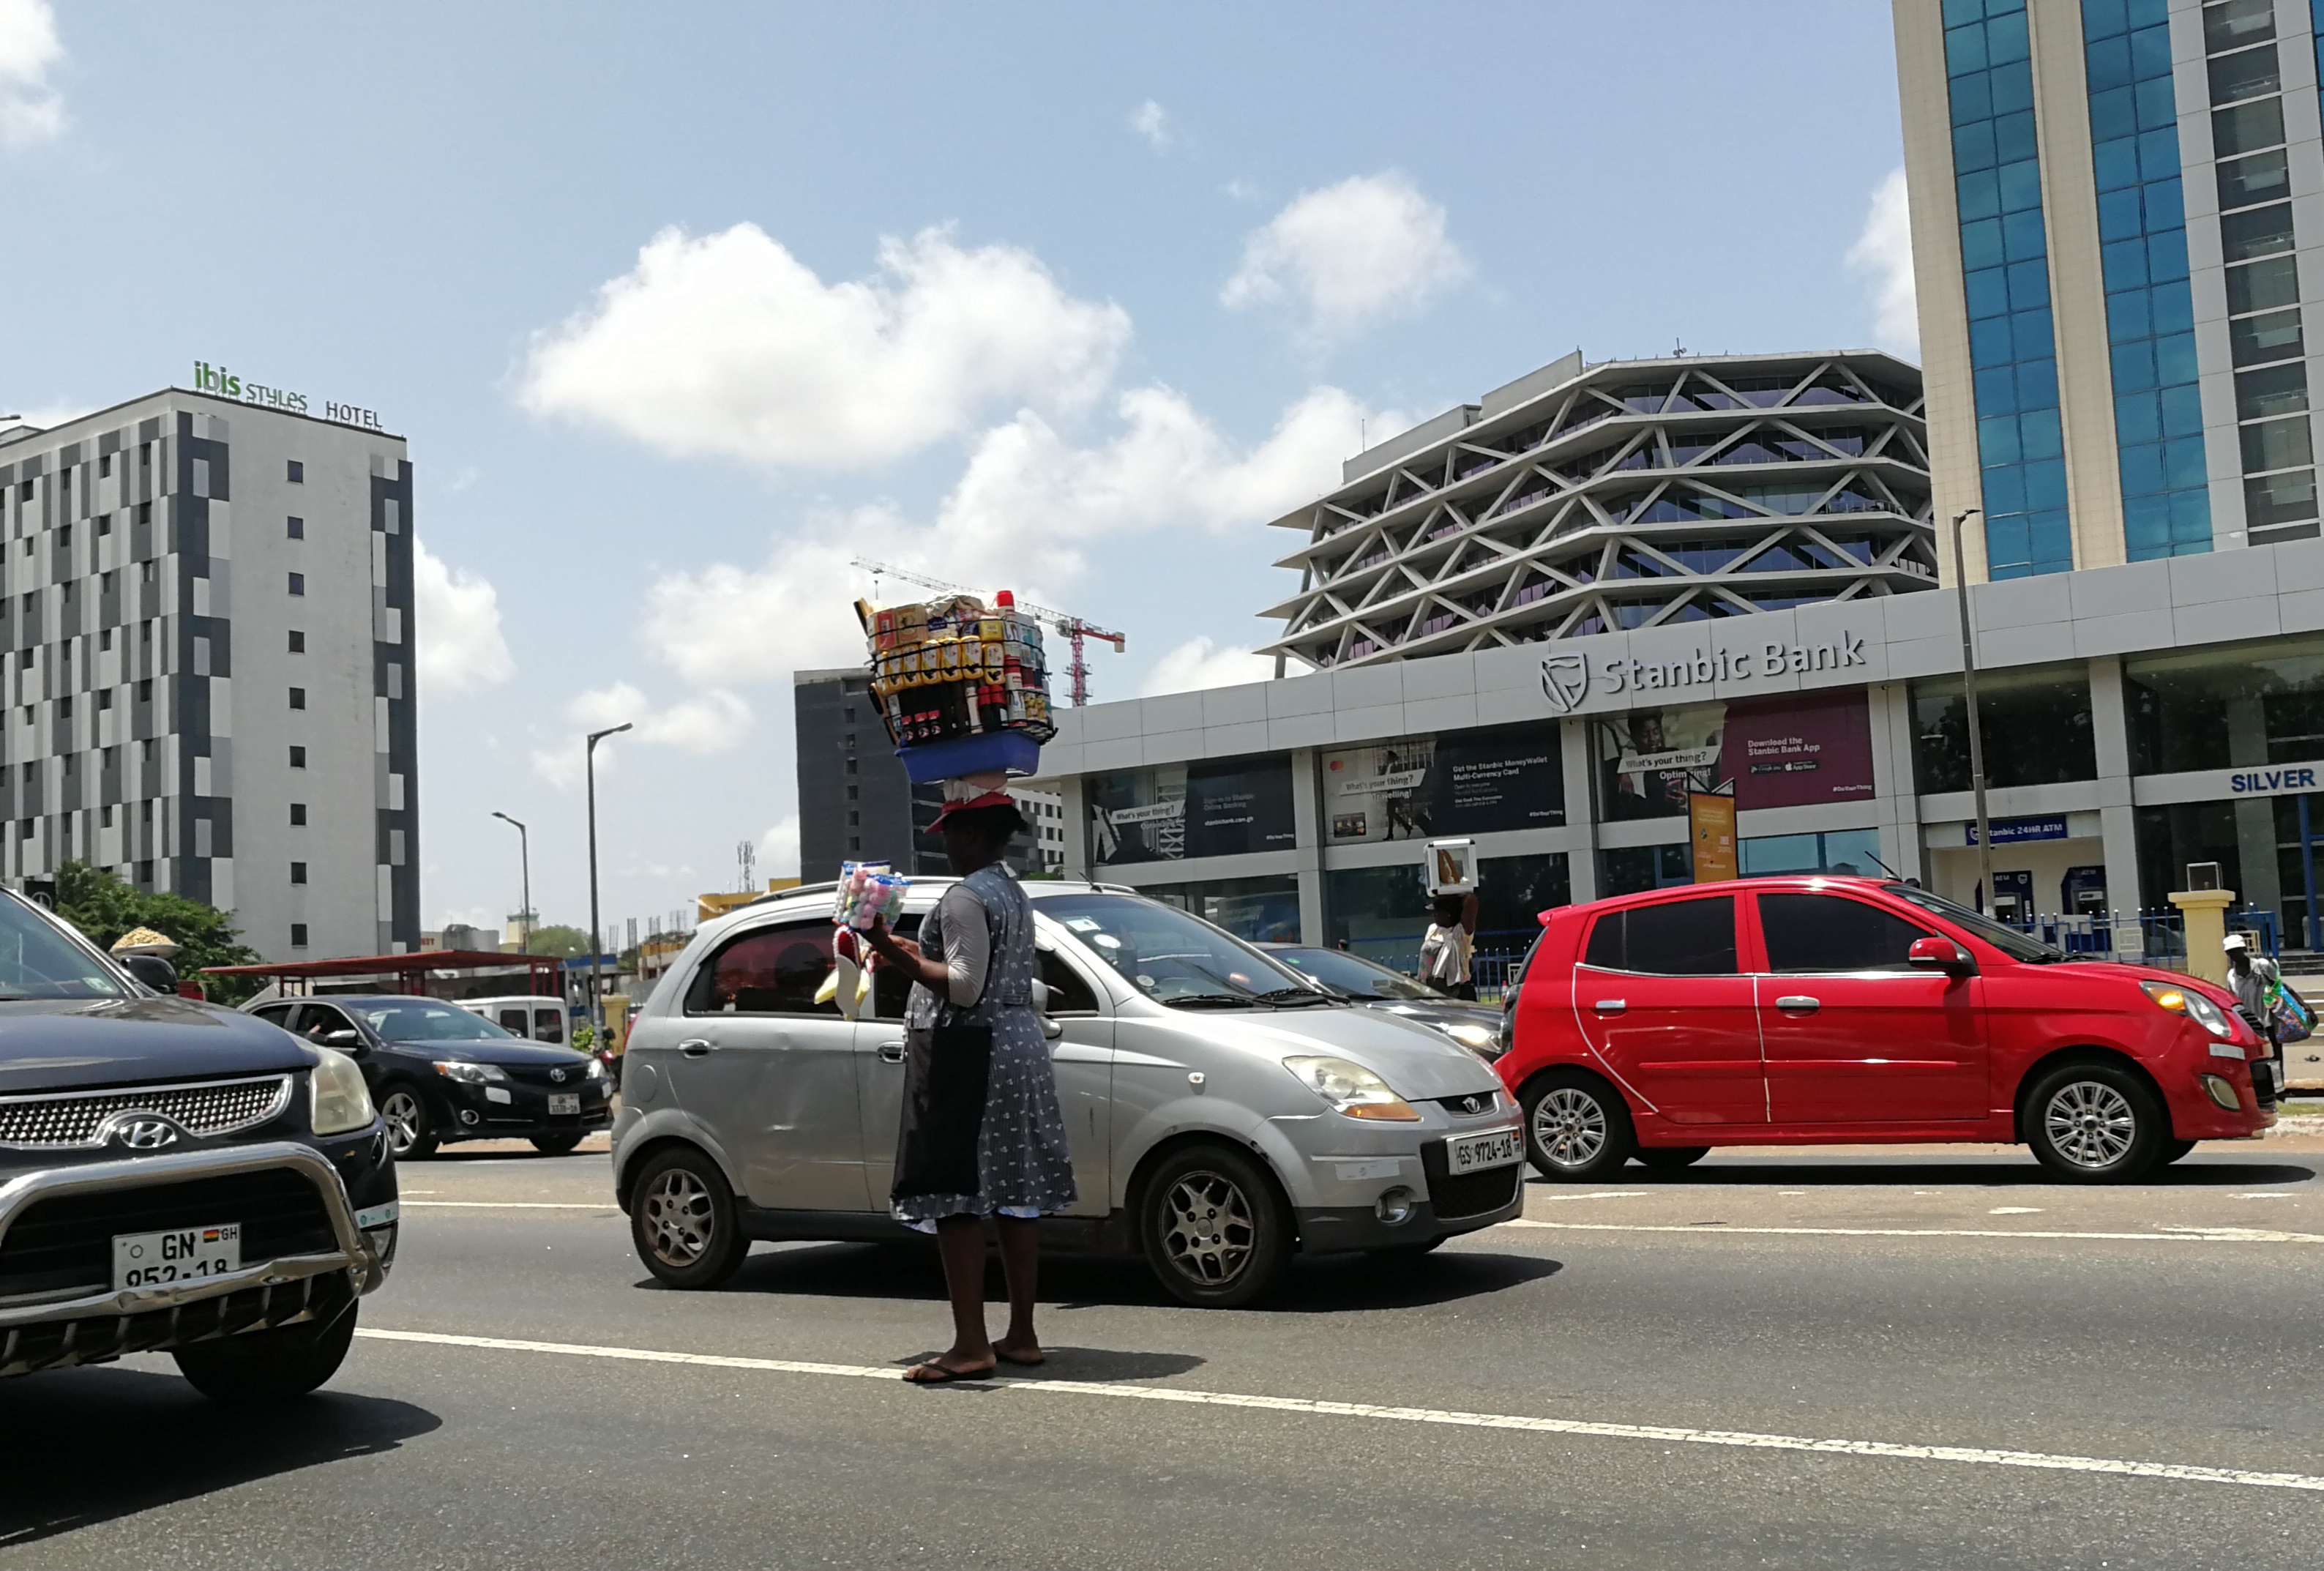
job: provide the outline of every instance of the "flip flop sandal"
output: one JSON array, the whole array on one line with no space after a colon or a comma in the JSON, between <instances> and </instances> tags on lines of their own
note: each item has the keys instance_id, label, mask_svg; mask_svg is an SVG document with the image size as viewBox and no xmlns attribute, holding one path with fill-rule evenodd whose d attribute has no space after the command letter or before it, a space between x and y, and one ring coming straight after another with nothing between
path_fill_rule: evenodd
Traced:
<instances>
[{"instance_id":1,"label":"flip flop sandal","mask_svg":"<svg viewBox=\"0 0 2324 1571\"><path fill-rule=\"evenodd\" d=\"M1018 1367L1036 1367L1046 1363L1047 1360L1046 1354L1031 1357L1023 1357L1008 1353L996 1351L996 1358L1001 1361Z\"/></svg>"},{"instance_id":2,"label":"flip flop sandal","mask_svg":"<svg viewBox=\"0 0 2324 1571\"><path fill-rule=\"evenodd\" d=\"M902 1376L906 1382L919 1385L933 1385L962 1381L976 1381L990 1377L993 1372L993 1366L966 1371L954 1371L930 1359L911 1366ZM932 1372L924 1376L922 1371Z\"/></svg>"}]
</instances>

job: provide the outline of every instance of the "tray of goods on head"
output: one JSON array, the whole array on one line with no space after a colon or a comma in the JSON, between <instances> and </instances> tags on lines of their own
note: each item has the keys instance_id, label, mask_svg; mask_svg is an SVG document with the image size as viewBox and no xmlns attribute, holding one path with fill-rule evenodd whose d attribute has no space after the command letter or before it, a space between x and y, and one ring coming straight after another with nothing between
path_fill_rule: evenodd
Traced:
<instances>
[{"instance_id":1,"label":"tray of goods on head","mask_svg":"<svg viewBox=\"0 0 2324 1571\"><path fill-rule=\"evenodd\" d=\"M1041 629L1034 618L1016 608L1012 592L1002 590L990 608L977 596L964 595L883 608L855 603L870 647L872 693L908 778L918 784L998 771L1035 773L1040 745L1053 736Z\"/></svg>"}]
</instances>

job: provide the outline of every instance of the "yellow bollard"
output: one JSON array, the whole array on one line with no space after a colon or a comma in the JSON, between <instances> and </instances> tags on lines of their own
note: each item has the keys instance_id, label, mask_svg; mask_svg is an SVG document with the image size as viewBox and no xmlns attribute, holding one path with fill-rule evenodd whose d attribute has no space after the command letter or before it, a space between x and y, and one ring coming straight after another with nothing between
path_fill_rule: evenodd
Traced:
<instances>
[{"instance_id":1,"label":"yellow bollard","mask_svg":"<svg viewBox=\"0 0 2324 1571\"><path fill-rule=\"evenodd\" d=\"M2236 897L2232 891L2205 890L2170 892L2167 899L2183 912L2188 972L2198 978L2224 985L2227 976L2227 963L2222 945L2226 933L2225 917Z\"/></svg>"}]
</instances>

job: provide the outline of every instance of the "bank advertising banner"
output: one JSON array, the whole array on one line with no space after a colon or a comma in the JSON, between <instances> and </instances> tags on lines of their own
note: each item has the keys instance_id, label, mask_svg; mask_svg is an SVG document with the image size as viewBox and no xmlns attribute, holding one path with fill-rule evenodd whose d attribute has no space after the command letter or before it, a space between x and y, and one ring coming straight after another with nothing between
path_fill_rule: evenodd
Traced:
<instances>
[{"instance_id":1,"label":"bank advertising banner","mask_svg":"<svg viewBox=\"0 0 2324 1571\"><path fill-rule=\"evenodd\" d=\"M1687 817L1696 795L1731 795L1738 811L1868 799L1874 791L1868 707L1860 690L1793 695L1735 704L1710 703L1638 710L1591 721L1603 815L1610 820Z\"/></svg>"},{"instance_id":2,"label":"bank advertising banner","mask_svg":"<svg viewBox=\"0 0 2324 1571\"><path fill-rule=\"evenodd\" d=\"M1730 881L1738 876L1738 849L1736 830L1736 801L1732 796L1696 793L1690 797L1689 809L1694 883L1700 883Z\"/></svg>"},{"instance_id":3,"label":"bank advertising banner","mask_svg":"<svg viewBox=\"0 0 2324 1571\"><path fill-rule=\"evenodd\" d=\"M1434 838L1527 828L1561 827L1566 822L1559 726L1553 722L1421 736L1324 753L1320 756L1323 825L1328 845Z\"/></svg>"},{"instance_id":4,"label":"bank advertising banner","mask_svg":"<svg viewBox=\"0 0 2324 1571\"><path fill-rule=\"evenodd\" d=\"M1096 863L1108 864L1176 860L1290 848L1296 842L1288 759L1190 762L1093 776L1089 788L1091 844Z\"/></svg>"}]
</instances>

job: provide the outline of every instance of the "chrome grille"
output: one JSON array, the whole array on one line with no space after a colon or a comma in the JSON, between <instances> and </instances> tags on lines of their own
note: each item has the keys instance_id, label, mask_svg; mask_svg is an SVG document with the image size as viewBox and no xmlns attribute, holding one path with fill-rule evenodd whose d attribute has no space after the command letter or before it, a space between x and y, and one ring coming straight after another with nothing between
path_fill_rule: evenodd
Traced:
<instances>
[{"instance_id":1,"label":"chrome grille","mask_svg":"<svg viewBox=\"0 0 2324 1571\"><path fill-rule=\"evenodd\" d=\"M83 1147L102 1144L99 1131L107 1119L120 1113L153 1114L171 1119L191 1135L207 1136L226 1133L263 1123L279 1114L288 1102L292 1080L289 1074L228 1081L126 1087L88 1092L0 1097L0 1145L25 1147Z\"/></svg>"}]
</instances>

